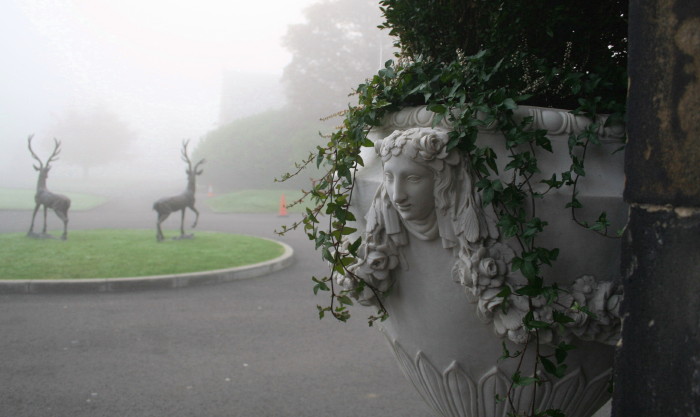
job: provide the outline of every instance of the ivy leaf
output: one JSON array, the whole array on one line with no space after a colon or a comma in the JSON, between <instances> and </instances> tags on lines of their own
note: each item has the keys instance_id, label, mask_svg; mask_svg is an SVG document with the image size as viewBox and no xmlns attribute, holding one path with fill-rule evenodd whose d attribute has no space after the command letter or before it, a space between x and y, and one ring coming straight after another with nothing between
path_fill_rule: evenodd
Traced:
<instances>
[{"instance_id":1,"label":"ivy leaf","mask_svg":"<svg viewBox=\"0 0 700 417\"><path fill-rule=\"evenodd\" d=\"M330 307L323 307L319 305L316 306L319 314L319 319L323 319L325 317L325 313L326 311L330 311Z\"/></svg>"},{"instance_id":2,"label":"ivy leaf","mask_svg":"<svg viewBox=\"0 0 700 417\"><path fill-rule=\"evenodd\" d=\"M582 312L594 320L597 320L597 315L591 311L590 310L587 306L583 306L575 302L571 308L574 311L580 311Z\"/></svg>"},{"instance_id":3,"label":"ivy leaf","mask_svg":"<svg viewBox=\"0 0 700 417\"><path fill-rule=\"evenodd\" d=\"M534 319L534 315L533 311L528 311L528 313L524 316L522 321L526 328L531 329L540 329L549 328L550 324L545 322Z\"/></svg>"},{"instance_id":4,"label":"ivy leaf","mask_svg":"<svg viewBox=\"0 0 700 417\"><path fill-rule=\"evenodd\" d=\"M556 347L555 352L555 356L558 364L559 363L563 363L568 355L568 351L575 349L575 346L573 345L568 344L564 342L562 342Z\"/></svg>"},{"instance_id":5,"label":"ivy leaf","mask_svg":"<svg viewBox=\"0 0 700 417\"><path fill-rule=\"evenodd\" d=\"M532 261L524 260L520 268L521 271L526 278L530 281L534 280L537 276L538 272L538 268L536 264Z\"/></svg>"},{"instance_id":6,"label":"ivy leaf","mask_svg":"<svg viewBox=\"0 0 700 417\"><path fill-rule=\"evenodd\" d=\"M312 280L317 284L313 287L313 291L316 296L319 290L324 291L328 291L331 289L326 285L327 278L320 280L316 277L312 277Z\"/></svg>"},{"instance_id":7,"label":"ivy leaf","mask_svg":"<svg viewBox=\"0 0 700 417\"><path fill-rule=\"evenodd\" d=\"M512 353L508 350L505 342L502 342L502 356L498 359L501 360L515 358L521 355L522 351L516 351L515 353L511 354Z\"/></svg>"},{"instance_id":8,"label":"ivy leaf","mask_svg":"<svg viewBox=\"0 0 700 417\"><path fill-rule=\"evenodd\" d=\"M573 158L573 163L571 167L571 170L575 173L580 176L584 176L586 175L583 164L578 158L574 157Z\"/></svg>"},{"instance_id":9,"label":"ivy leaf","mask_svg":"<svg viewBox=\"0 0 700 417\"><path fill-rule=\"evenodd\" d=\"M327 261L333 264L335 263L335 260L328 247L324 247L322 250L322 257Z\"/></svg>"},{"instance_id":10,"label":"ivy leaf","mask_svg":"<svg viewBox=\"0 0 700 417\"><path fill-rule=\"evenodd\" d=\"M495 297L506 298L512 294L512 291L510 286L508 285L504 285L500 292Z\"/></svg>"},{"instance_id":11,"label":"ivy leaf","mask_svg":"<svg viewBox=\"0 0 700 417\"><path fill-rule=\"evenodd\" d=\"M580 145L581 143L578 137L575 133L571 133L568 138L568 142L569 153L572 154L575 147Z\"/></svg>"},{"instance_id":12,"label":"ivy leaf","mask_svg":"<svg viewBox=\"0 0 700 417\"><path fill-rule=\"evenodd\" d=\"M347 226L344 226L342 230L342 235L348 235L354 233L359 229Z\"/></svg>"},{"instance_id":13,"label":"ivy leaf","mask_svg":"<svg viewBox=\"0 0 700 417\"><path fill-rule=\"evenodd\" d=\"M574 319L568 316L567 315L557 311L553 311L553 318L554 322L564 324L570 323L575 321Z\"/></svg>"},{"instance_id":14,"label":"ivy leaf","mask_svg":"<svg viewBox=\"0 0 700 417\"><path fill-rule=\"evenodd\" d=\"M432 123L432 127L434 127L438 125L444 118L444 113L436 113L435 117L433 119Z\"/></svg>"},{"instance_id":15,"label":"ivy leaf","mask_svg":"<svg viewBox=\"0 0 700 417\"><path fill-rule=\"evenodd\" d=\"M543 149L551 153L553 153L553 149L551 143L551 141L546 137L544 133L542 134L537 136L536 139L536 144Z\"/></svg>"},{"instance_id":16,"label":"ivy leaf","mask_svg":"<svg viewBox=\"0 0 700 417\"><path fill-rule=\"evenodd\" d=\"M512 98L508 98L503 101L503 105L508 109L510 110L514 110L518 107L514 100Z\"/></svg>"},{"instance_id":17,"label":"ivy leaf","mask_svg":"<svg viewBox=\"0 0 700 417\"><path fill-rule=\"evenodd\" d=\"M539 355L539 359L543 366L546 372L547 372L554 375L556 371L556 365L546 357L541 355Z\"/></svg>"},{"instance_id":18,"label":"ivy leaf","mask_svg":"<svg viewBox=\"0 0 700 417\"><path fill-rule=\"evenodd\" d=\"M353 305L353 303L351 299L346 295L340 295L336 297L340 303L344 305Z\"/></svg>"},{"instance_id":19,"label":"ivy leaf","mask_svg":"<svg viewBox=\"0 0 700 417\"><path fill-rule=\"evenodd\" d=\"M360 237L358 237L353 243L349 245L349 250L350 254L355 255L357 255L357 252L362 242L362 238Z\"/></svg>"},{"instance_id":20,"label":"ivy leaf","mask_svg":"<svg viewBox=\"0 0 700 417\"><path fill-rule=\"evenodd\" d=\"M607 214L606 212L602 212L594 224L590 226L590 229L596 231L600 232L604 232L610 226L610 222L607 219Z\"/></svg>"},{"instance_id":21,"label":"ivy leaf","mask_svg":"<svg viewBox=\"0 0 700 417\"><path fill-rule=\"evenodd\" d=\"M518 369L511 377L511 379L514 385L519 386L526 386L530 385L539 381L539 379L534 377L524 377L522 376L520 371Z\"/></svg>"},{"instance_id":22,"label":"ivy leaf","mask_svg":"<svg viewBox=\"0 0 700 417\"><path fill-rule=\"evenodd\" d=\"M444 105L440 104L432 104L427 106L427 110L439 114L443 114L447 112L447 108Z\"/></svg>"},{"instance_id":23,"label":"ivy leaf","mask_svg":"<svg viewBox=\"0 0 700 417\"><path fill-rule=\"evenodd\" d=\"M573 197L572 197L571 201L565 205L565 208L582 208L583 206L577 198Z\"/></svg>"}]
</instances>

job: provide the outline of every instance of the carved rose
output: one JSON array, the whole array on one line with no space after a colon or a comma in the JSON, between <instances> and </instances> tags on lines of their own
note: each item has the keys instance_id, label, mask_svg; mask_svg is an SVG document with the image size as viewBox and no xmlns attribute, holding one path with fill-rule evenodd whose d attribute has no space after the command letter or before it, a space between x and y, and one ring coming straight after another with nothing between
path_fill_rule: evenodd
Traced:
<instances>
[{"instance_id":1,"label":"carved rose","mask_svg":"<svg viewBox=\"0 0 700 417\"><path fill-rule=\"evenodd\" d=\"M620 287L610 282L598 282L595 277L587 275L576 279L572 287L571 296L579 306L585 307L593 316L581 311L574 312L571 316L575 321L569 324L574 334L585 340L597 340L605 343L614 344L619 337L620 318L619 313L619 307L622 296Z\"/></svg>"},{"instance_id":2,"label":"carved rose","mask_svg":"<svg viewBox=\"0 0 700 417\"><path fill-rule=\"evenodd\" d=\"M495 277L498 273L498 266L497 261L492 258L485 258L480 261L479 266L479 271L480 275L484 275L490 278Z\"/></svg>"},{"instance_id":3,"label":"carved rose","mask_svg":"<svg viewBox=\"0 0 700 417\"><path fill-rule=\"evenodd\" d=\"M340 286L359 302L359 304L367 306L374 305L376 301L376 297L373 291L367 286L362 284L360 280L356 278L338 274L335 279L337 284ZM353 273L353 266L348 269Z\"/></svg>"},{"instance_id":4,"label":"carved rose","mask_svg":"<svg viewBox=\"0 0 700 417\"><path fill-rule=\"evenodd\" d=\"M390 278L390 271L398 266L399 262L399 258L395 255L387 255L384 251L368 248L367 254L363 261L355 267L353 272L361 279L366 281L380 291L387 291L393 282Z\"/></svg>"},{"instance_id":5,"label":"carved rose","mask_svg":"<svg viewBox=\"0 0 700 417\"><path fill-rule=\"evenodd\" d=\"M395 256L388 256L384 253L379 251L374 251L369 253L368 254L365 263L359 268L364 272L368 273L368 275L372 275L376 278L382 280L387 278L390 270L394 268L398 265L398 258Z\"/></svg>"},{"instance_id":6,"label":"carved rose","mask_svg":"<svg viewBox=\"0 0 700 417\"><path fill-rule=\"evenodd\" d=\"M513 256L512 250L504 244L497 243L488 248L483 246L469 255L466 251L462 251L460 258L455 264L452 271L454 280L467 287L472 296L477 297L481 296L485 291L497 289L496 291L489 291L489 297L486 303L481 304L482 308L488 306L489 311L500 303L494 301L495 294L498 293L504 284L509 271L508 264Z\"/></svg>"},{"instance_id":7,"label":"carved rose","mask_svg":"<svg viewBox=\"0 0 700 417\"><path fill-rule=\"evenodd\" d=\"M336 284L337 284L345 290L349 291L353 291L357 287L357 283L351 278L347 276L339 274L335 276L335 280Z\"/></svg>"},{"instance_id":8,"label":"carved rose","mask_svg":"<svg viewBox=\"0 0 700 417\"><path fill-rule=\"evenodd\" d=\"M416 147L418 152L418 156L426 161L430 161L436 159L445 159L448 155L446 148L446 142L440 137L434 134L428 134L421 137L418 142Z\"/></svg>"}]
</instances>

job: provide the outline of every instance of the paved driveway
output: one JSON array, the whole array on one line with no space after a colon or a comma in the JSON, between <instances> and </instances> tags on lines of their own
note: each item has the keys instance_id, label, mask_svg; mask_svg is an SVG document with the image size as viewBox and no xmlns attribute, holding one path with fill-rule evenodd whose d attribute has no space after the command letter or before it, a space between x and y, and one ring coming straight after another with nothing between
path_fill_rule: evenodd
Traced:
<instances>
[{"instance_id":1,"label":"paved driveway","mask_svg":"<svg viewBox=\"0 0 700 417\"><path fill-rule=\"evenodd\" d=\"M217 285L170 290L127 293L22 295L0 296L0 417L119 417L330 416L426 416L431 413L402 376L380 332L367 326L359 309L349 324L318 319L315 305L326 300L312 295L310 276L323 274L326 268L302 232L294 232L280 239L294 248L297 262L289 269L263 277ZM153 228L155 240L155 214L148 203L134 204L138 200L118 202L86 212L71 212L70 229L113 228ZM217 230L276 238L273 229L296 218L280 218L272 214L215 214L202 210L198 230ZM29 226L31 211L0 211L0 232L24 232ZM59 228L58 218L49 213L50 228ZM178 228L179 217L173 215L166 227Z\"/></svg>"}]
</instances>

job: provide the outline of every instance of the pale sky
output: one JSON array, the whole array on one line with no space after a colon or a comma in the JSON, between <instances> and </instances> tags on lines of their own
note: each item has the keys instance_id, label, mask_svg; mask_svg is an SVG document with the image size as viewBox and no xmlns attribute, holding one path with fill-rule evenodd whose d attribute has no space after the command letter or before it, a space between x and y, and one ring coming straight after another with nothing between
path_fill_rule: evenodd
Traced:
<instances>
[{"instance_id":1,"label":"pale sky","mask_svg":"<svg viewBox=\"0 0 700 417\"><path fill-rule=\"evenodd\" d=\"M154 146L142 146L141 151L146 152L162 144L179 144L183 138L198 139L217 126L222 72L227 69L248 72L261 72L280 75L292 56L280 44L289 24L304 22L302 10L316 0L273 0L257 1L215 0L0 0L0 54L3 64L0 69L0 145L6 152L0 158L0 166L15 161L12 150L26 153L26 136L34 132L39 139L68 110L93 105L104 105L120 115L143 139L147 138Z\"/></svg>"}]
</instances>

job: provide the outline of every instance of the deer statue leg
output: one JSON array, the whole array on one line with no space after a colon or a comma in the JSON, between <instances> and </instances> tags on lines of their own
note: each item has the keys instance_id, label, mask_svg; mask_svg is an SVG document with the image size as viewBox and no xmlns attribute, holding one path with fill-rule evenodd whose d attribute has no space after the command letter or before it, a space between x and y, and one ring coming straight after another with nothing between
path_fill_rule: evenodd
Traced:
<instances>
[{"instance_id":1,"label":"deer statue leg","mask_svg":"<svg viewBox=\"0 0 700 417\"><path fill-rule=\"evenodd\" d=\"M197 209L193 206L189 208L196 214L195 220L192 226L192 228L195 228L198 222L199 213Z\"/></svg>"},{"instance_id":2,"label":"deer statue leg","mask_svg":"<svg viewBox=\"0 0 700 417\"><path fill-rule=\"evenodd\" d=\"M64 228L63 233L61 237L62 240L67 240L67 227L69 219L68 218L67 212L57 211L55 211L57 216L61 219L64 225Z\"/></svg>"},{"instance_id":3,"label":"deer statue leg","mask_svg":"<svg viewBox=\"0 0 700 417\"><path fill-rule=\"evenodd\" d=\"M185 235L184 228L185 208L184 207L181 211L181 229L180 227L181 232L181 236L183 236Z\"/></svg>"},{"instance_id":4,"label":"deer statue leg","mask_svg":"<svg viewBox=\"0 0 700 417\"><path fill-rule=\"evenodd\" d=\"M45 235L47 234L47 213L48 209L46 205L44 205L43 213L44 221L43 225L42 234Z\"/></svg>"},{"instance_id":5,"label":"deer statue leg","mask_svg":"<svg viewBox=\"0 0 700 417\"><path fill-rule=\"evenodd\" d=\"M164 240L164 236L161 227L161 223L167 218L169 214L164 214L158 213L157 224L157 241L161 242L160 241Z\"/></svg>"},{"instance_id":6,"label":"deer statue leg","mask_svg":"<svg viewBox=\"0 0 700 417\"><path fill-rule=\"evenodd\" d=\"M40 204L37 204L34 209L31 223L30 228L27 234L29 236L35 235L34 234L33 230L35 219L35 217L40 207Z\"/></svg>"}]
</instances>

